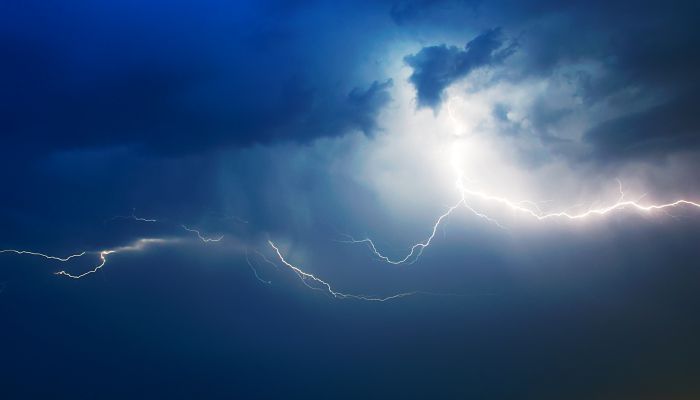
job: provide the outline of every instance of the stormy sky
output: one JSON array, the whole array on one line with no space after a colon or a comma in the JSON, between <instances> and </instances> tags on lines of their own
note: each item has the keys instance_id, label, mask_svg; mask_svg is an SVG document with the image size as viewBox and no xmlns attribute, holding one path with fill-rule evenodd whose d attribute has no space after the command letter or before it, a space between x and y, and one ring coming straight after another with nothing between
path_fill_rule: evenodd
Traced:
<instances>
[{"instance_id":1,"label":"stormy sky","mask_svg":"<svg viewBox=\"0 0 700 400\"><path fill-rule=\"evenodd\" d=\"M2 398L261 398L692 399L700 397L700 270L700 54L699 3L690 1L460 1L438 0L374 1L26 1L0 3L0 227L0 251L0 270L0 383Z\"/></svg>"}]
</instances>

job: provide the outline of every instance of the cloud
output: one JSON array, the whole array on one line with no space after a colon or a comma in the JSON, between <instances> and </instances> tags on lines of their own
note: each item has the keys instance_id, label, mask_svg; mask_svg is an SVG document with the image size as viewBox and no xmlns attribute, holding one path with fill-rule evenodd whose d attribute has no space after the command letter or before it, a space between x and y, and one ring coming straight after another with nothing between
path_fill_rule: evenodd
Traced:
<instances>
[{"instance_id":1,"label":"cloud","mask_svg":"<svg viewBox=\"0 0 700 400\"><path fill-rule=\"evenodd\" d=\"M289 7L268 7L239 3L234 17L225 1L208 10L175 5L170 15L146 8L133 16L126 2L93 6L83 16L84 6L74 4L61 19L42 6L37 11L48 24L29 30L11 21L25 19L10 6L4 15L0 43L8 61L0 65L0 124L7 144L0 151L0 178L16 190L4 200L3 222L20 225L19 210L64 215L68 220L87 212L95 221L136 208L148 215L153 209L191 222L200 213L229 208L234 196L222 198L218 155L247 148L269 147L282 153L289 145L313 146L316 141L334 143L322 154L301 154L278 168L286 172L305 159L309 169L290 191L290 199L314 185L328 169L319 159L336 159L350 147L341 139L348 134L386 141L386 134L396 134L397 159L387 164L381 151L374 162L353 163L354 170L369 171L361 180L370 181L400 167L408 172L404 180L382 179L378 184L398 192L414 185L419 174L399 162L413 146L424 149L440 135L453 136L450 119L431 116L446 93L463 99L452 104L464 134L490 137L514 159L530 174L532 165L545 166L563 154L572 162L592 145L595 151L587 161L594 168L612 160L695 149L698 125L691 112L698 96L680 96L677 89L684 81L697 82L695 35L680 36L681 28L641 35L625 20L614 26L598 4L592 12L546 2L541 13L516 7L501 10L484 3L480 15L458 1L449 2L449 11L471 28L502 26L475 35L441 23L446 2L416 2L414 17L391 15L397 9L380 2L371 7L323 6L318 3L289 3ZM278 202L276 176L233 179L235 196L246 197L271 186ZM418 91L419 113L414 106L390 121L381 117L415 95ZM245 176L280 158L278 154L237 165ZM649 10L641 9L634 14L654 27L669 27ZM452 176L449 171L423 179L428 183L444 176L445 197L452 194ZM370 149L390 150L370 140L354 155L359 159L373 153ZM429 25L413 26L413 18L431 14ZM423 47L425 43L462 43L473 37L463 48L445 45ZM406 131L420 127L416 141L410 147ZM430 157L416 162L418 169L439 164ZM491 161L475 157L474 170L480 170ZM78 196L93 205L89 211L73 201ZM607 22L589 25L596 15ZM437 14L423 13L419 7L435 9ZM347 30L338 27L338 20L347 21ZM517 37L518 52L508 39ZM51 200L39 194L53 192ZM515 173L504 168L503 177ZM407 118L416 113L420 122Z\"/></svg>"},{"instance_id":2,"label":"cloud","mask_svg":"<svg viewBox=\"0 0 700 400\"><path fill-rule=\"evenodd\" d=\"M11 140L9 144L30 156L73 149L127 146L148 154L173 155L192 154L230 146L236 147L284 141L307 142L319 137L341 135L355 129L370 133L374 126L373 118L389 99L385 90L390 83L371 62L363 74L356 70L366 62L358 53L371 51L383 34L380 27L392 23L388 15L381 16L370 7L359 11L339 5L332 11L318 4L294 3L214 2L205 7L193 7L183 4L168 4L168 14L129 1L102 4L74 3L59 15L51 7L37 5L36 18L46 22L34 28L12 22L30 17L25 6L7 5L0 18L0 51L8 61L0 64L0 131ZM326 27L340 19L355 28L362 22L365 35ZM371 27L372 18L379 20ZM338 51L338 43L346 44Z\"/></svg>"},{"instance_id":3,"label":"cloud","mask_svg":"<svg viewBox=\"0 0 700 400\"><path fill-rule=\"evenodd\" d=\"M697 112L697 105L700 101L700 90L695 89L659 105L637 112L628 114L608 120L594 127L585 134L585 140L594 146L596 154L605 158L616 158L650 154L657 155L674 150L681 150L693 148L700 143L700 116Z\"/></svg>"},{"instance_id":4,"label":"cloud","mask_svg":"<svg viewBox=\"0 0 700 400\"><path fill-rule=\"evenodd\" d=\"M425 47L415 54L405 57L405 62L415 70L409 79L414 85L417 91L418 107L430 107L434 109L438 108L442 99L444 89L457 80L466 76L475 69L500 63L515 51L515 45L511 44L502 49L504 42L502 33L500 28L493 28L482 33L467 43L463 51L455 46L449 46L444 45Z\"/></svg>"},{"instance_id":5,"label":"cloud","mask_svg":"<svg viewBox=\"0 0 700 400\"><path fill-rule=\"evenodd\" d=\"M521 104L518 111L528 120L527 132L553 144L550 152L556 153L558 144L546 138L573 140L577 146L595 146L592 162L604 163L698 149L697 132L693 109L696 98L688 93L700 83L700 33L695 27L698 4L692 1L675 1L671 4L642 1L631 7L629 1L580 1L562 2L547 0L524 2L505 0L490 2L451 0L407 0L396 2L390 12L399 26L455 41L463 32L463 26L476 27L500 26L508 37L517 38L518 50L499 69L495 79L479 83L479 90L486 89L498 80L507 80L515 87L537 81L544 90L532 94L530 106ZM467 50L441 46L427 47L412 57L415 74L411 79L418 91L419 106L435 108L440 102L444 89L470 73L471 63L460 66L460 57L467 58ZM512 109L506 100L502 106ZM505 134L517 133L511 128Z\"/></svg>"},{"instance_id":6,"label":"cloud","mask_svg":"<svg viewBox=\"0 0 700 400\"><path fill-rule=\"evenodd\" d=\"M376 117L378 113L391 99L388 90L393 84L393 80L389 79L383 82L374 81L367 89L355 88L348 94L349 120L355 126L359 129L365 132L370 132L374 130L376 126Z\"/></svg>"}]
</instances>

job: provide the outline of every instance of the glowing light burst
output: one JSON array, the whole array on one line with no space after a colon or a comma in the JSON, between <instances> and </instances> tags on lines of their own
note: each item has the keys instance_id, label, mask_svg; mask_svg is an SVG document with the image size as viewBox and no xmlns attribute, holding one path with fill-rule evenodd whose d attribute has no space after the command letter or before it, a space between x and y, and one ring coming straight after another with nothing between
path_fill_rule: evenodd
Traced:
<instances>
[{"instance_id":1,"label":"glowing light burst","mask_svg":"<svg viewBox=\"0 0 700 400\"><path fill-rule=\"evenodd\" d=\"M216 242L217 242L221 241L224 237L224 235L218 236L220 237L211 238L203 236L200 231L195 229L189 228L183 224L183 225L180 226L185 230L189 232L195 233L200 240L205 243Z\"/></svg>"},{"instance_id":2,"label":"glowing light burst","mask_svg":"<svg viewBox=\"0 0 700 400\"><path fill-rule=\"evenodd\" d=\"M464 183L466 179L458 166L457 159L457 142L455 141L452 147L451 165L456 175L456 187L460 197L458 201L437 218L427 238L412 245L405 256L393 259L379 250L371 238L356 239L349 235L345 235L349 239L339 241L344 243L365 244L376 258L384 262L394 265L409 265L415 263L420 257L425 249L431 245L439 227L445 222L452 213L463 207L476 216L485 220L502 229L509 229L496 219L476 209L468 200L476 199L499 205L518 213L531 217L536 221L542 221L554 219L580 220L597 216L604 216L611 213L628 209L649 213L656 211L666 212L667 209L685 206L700 209L700 203L685 199L680 199L665 203L658 203L643 204L639 202L647 195L642 195L636 200L626 200L622 182L617 178L620 196L614 203L601 207L592 207L582 212L577 213L568 211L544 212L536 202L528 200L515 201L506 197L494 195L480 190L468 189ZM452 110L448 106L449 118L457 123ZM459 131L455 135L459 135Z\"/></svg>"},{"instance_id":3,"label":"glowing light burst","mask_svg":"<svg viewBox=\"0 0 700 400\"><path fill-rule=\"evenodd\" d=\"M337 299L352 299L368 301L382 302L390 300L423 293L415 291L411 292L401 293L385 297L376 297L343 293L333 289L330 284L310 273L304 271L288 262L282 254L279 249L272 241L268 241L268 243L274 251L282 263L293 271L300 279L304 285L313 290L323 291L328 293Z\"/></svg>"}]
</instances>

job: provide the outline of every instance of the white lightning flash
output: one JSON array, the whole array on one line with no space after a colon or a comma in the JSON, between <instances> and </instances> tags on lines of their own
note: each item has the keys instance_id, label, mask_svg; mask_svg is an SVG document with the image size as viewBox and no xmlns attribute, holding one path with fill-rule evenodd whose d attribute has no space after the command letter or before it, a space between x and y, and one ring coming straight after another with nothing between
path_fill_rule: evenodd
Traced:
<instances>
[{"instance_id":1,"label":"white lightning flash","mask_svg":"<svg viewBox=\"0 0 700 400\"><path fill-rule=\"evenodd\" d=\"M202 242L207 243L214 242L218 242L222 240L224 236L224 235L218 236L220 237L210 238L206 237L201 234L200 231L195 229L189 228L183 224L183 225L180 226L185 230L189 232L195 233Z\"/></svg>"},{"instance_id":2,"label":"white lightning flash","mask_svg":"<svg viewBox=\"0 0 700 400\"><path fill-rule=\"evenodd\" d=\"M397 265L406 263L411 264L419 258L425 248L429 246L437 233L437 230L443 220L450 216L463 202L463 200L459 200L461 201L451 207L443 214L439 217L433 227L430 235L424 241L416 243L411 247L409 252L403 259L393 260L379 252L373 241L369 238L357 240L350 236L345 235L350 239L342 242L347 243L365 243L370 249L379 259L391 264Z\"/></svg>"},{"instance_id":3,"label":"white lightning flash","mask_svg":"<svg viewBox=\"0 0 700 400\"><path fill-rule=\"evenodd\" d=\"M463 185L460 178L458 185L462 197L461 201L466 203L467 196L470 196L493 202L498 203L514 211L520 212L535 218L540 221L548 219L561 218L572 220L576 220L598 215L603 215L628 208L632 208L644 212L648 212L681 206L687 206L700 208L700 203L694 202L689 200L681 199L666 203L643 205L637 200L624 200L625 195L623 190L621 181L617 180L620 188L620 198L615 202L607 206L596 208L592 208L580 213L573 213L566 211L547 213L542 212L532 201L523 201L517 202L501 196L496 196L480 191L467 190Z\"/></svg>"},{"instance_id":4,"label":"white lightning flash","mask_svg":"<svg viewBox=\"0 0 700 400\"><path fill-rule=\"evenodd\" d=\"M84 256L87 252L84 251L80 253L74 254L64 258L59 257L31 251L18 250L12 249L7 249L3 250L0 250L0 253L13 253L19 255L29 255L41 257L47 259L54 260L62 262L67 262L72 259Z\"/></svg>"},{"instance_id":5,"label":"white lightning flash","mask_svg":"<svg viewBox=\"0 0 700 400\"><path fill-rule=\"evenodd\" d=\"M63 270L53 273L56 275L60 275L68 277L74 279L80 279L86 276L96 272L102 268L106 264L107 260L107 255L117 252L114 250L99 251L99 255L101 263L94 267L94 268L83 273L82 274L74 275Z\"/></svg>"},{"instance_id":6,"label":"white lightning flash","mask_svg":"<svg viewBox=\"0 0 700 400\"><path fill-rule=\"evenodd\" d=\"M140 239L130 245L118 247L113 249L99 251L100 263L93 268L80 274L75 275L63 270L54 273L55 275L64 276L74 279L80 279L86 276L97 272L105 266L109 255L124 252L142 251L146 247L153 244L159 244L168 242L173 240L147 238Z\"/></svg>"},{"instance_id":7,"label":"white lightning flash","mask_svg":"<svg viewBox=\"0 0 700 400\"><path fill-rule=\"evenodd\" d=\"M604 216L608 214L626 209L632 209L648 213L659 211L666 212L666 209L685 206L700 209L700 203L684 199L676 200L668 203L650 204L643 204L639 202L646 194L635 200L626 200L622 182L618 179L620 197L615 202L603 207L591 208L583 212L575 213L567 211L543 212L535 202L527 200L523 201L514 201L508 198L491 194L481 191L468 189L464 184L465 179L457 166L456 159L456 142L452 149L452 165L457 175L456 186L460 196L459 200L438 218L434 223L427 239L412 245L408 253L402 258L393 259L380 252L371 238L357 239L347 235L349 239L341 242L347 243L366 244L372 253L380 260L393 265L412 264L416 262L423 252L432 242L440 225L454 212L462 206L475 215L488 221L503 229L507 229L495 219L475 209L467 200L472 199L478 199L500 205L511 210L533 218L537 221L556 219L579 220L596 216Z\"/></svg>"},{"instance_id":8,"label":"white lightning flash","mask_svg":"<svg viewBox=\"0 0 700 400\"><path fill-rule=\"evenodd\" d=\"M488 194L480 191L468 190L461 186L461 198L456 204L452 206L436 220L428 237L424 240L413 245L405 258L392 259L380 252L371 238L358 239L350 238L345 243L365 243L375 256L382 261L395 265L415 263L422 254L425 248L429 246L435 237L438 227L455 211L462 205L477 216L506 229L498 221L476 210L468 204L467 197L469 196L500 204L512 210L532 217L539 221L550 219L561 218L572 220L578 220L598 215L600 216L630 208L645 212L649 212L682 206L700 208L700 203L682 199L667 203L645 205L633 200L620 200L607 206L598 208L592 208L580 213L574 213L563 211L548 213L542 212L536 204L530 201L513 201L507 198Z\"/></svg>"},{"instance_id":9,"label":"white lightning flash","mask_svg":"<svg viewBox=\"0 0 700 400\"><path fill-rule=\"evenodd\" d=\"M268 241L269 244L276 253L279 259L283 264L291 269L300 279L304 285L311 289L316 290L323 291L328 293L337 299L354 299L359 300L381 302L413 295L421 293L422 292L411 292L401 293L385 297L375 297L362 295L348 294L333 290L329 283L317 277L310 273L305 272L299 268L289 263L281 253L279 249L272 241ZM313 284L309 282L310 280Z\"/></svg>"}]
</instances>

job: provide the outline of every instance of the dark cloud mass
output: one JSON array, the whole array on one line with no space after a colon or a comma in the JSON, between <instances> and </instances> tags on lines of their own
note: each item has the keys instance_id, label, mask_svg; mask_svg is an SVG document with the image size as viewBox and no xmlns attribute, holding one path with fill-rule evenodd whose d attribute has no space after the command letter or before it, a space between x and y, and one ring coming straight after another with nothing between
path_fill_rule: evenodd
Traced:
<instances>
[{"instance_id":1,"label":"dark cloud mass","mask_svg":"<svg viewBox=\"0 0 700 400\"><path fill-rule=\"evenodd\" d=\"M503 35L500 28L495 28L482 33L467 43L463 50L456 47L443 45L422 48L417 54L406 56L405 61L414 70L409 80L416 86L418 106L436 108L440 105L444 89L457 80L466 76L475 69L500 63L515 51L515 45L511 44L502 49L504 42Z\"/></svg>"},{"instance_id":2,"label":"dark cloud mass","mask_svg":"<svg viewBox=\"0 0 700 400\"><path fill-rule=\"evenodd\" d=\"M8 3L3 6L0 51L6 61L0 65L0 105L0 128L20 146L32 143L33 151L127 145L154 153L176 154L196 152L226 145L243 146L274 141L307 141L320 136L336 136L357 128L371 134L373 117L386 101L385 85L371 84L381 76L359 77L351 71L356 58L351 45L333 56L339 63L337 69L306 47L305 42L314 39L325 15L314 12L305 13L299 4L243 3L212 2L208 7L166 3L143 7L132 2L95 4L79 2L67 7L52 3ZM358 47L369 43L367 38L355 35L351 38L331 32L332 41L326 45L318 43L319 49L353 40ZM38 25L12 23L22 18L32 18ZM353 14L349 13L342 18L352 24Z\"/></svg>"},{"instance_id":3,"label":"dark cloud mass","mask_svg":"<svg viewBox=\"0 0 700 400\"><path fill-rule=\"evenodd\" d=\"M76 2L70 8L53 2L11 2L3 5L0 47L4 61L0 67L0 129L29 155L61 149L127 146L153 153L182 154L209 150L222 146L242 146L279 141L305 141L324 136L338 136L356 128L370 134L375 127L374 118L389 99L388 93L372 83L390 80L367 56L397 29L406 29L407 34L438 31L441 37L472 37L463 49L435 42L404 58L413 71L410 80L416 89L418 106L439 109L444 89L478 69L506 64L500 77L516 80L551 76L564 67L576 72L578 91L589 105L614 101L634 104L639 98L623 99L632 91L643 93L645 103L688 100L686 92L700 81L700 35L695 28L698 9L696 2L642 3L630 8L626 2L481 2L442 0L414 0L355 6L342 2L332 7L293 2L211 2L204 8L185 3L139 6L137 2L103 3ZM619 109L619 118L639 112L640 106ZM630 157L634 152L611 152L599 147L596 152ZM595 74L579 66L592 62L601 66ZM551 120L538 101L539 121ZM466 32L464 27L482 27L479 35ZM331 29L342 21L350 30ZM604 146L604 140L590 140L597 147ZM535 126L544 132L550 126Z\"/></svg>"},{"instance_id":4,"label":"dark cloud mass","mask_svg":"<svg viewBox=\"0 0 700 400\"><path fill-rule=\"evenodd\" d=\"M700 1L561 0L0 0L0 248L36 251L62 257L85 250L87 255L67 261L0 252L0 398L5 399L201 398L268 399L700 400L700 210L687 204L646 212L629 206L575 220L556 217L540 220L521 210L574 213L623 200L649 204L684 199L700 202ZM375 297L420 290L421 294L382 302L337 299L277 261L267 241L273 239L290 262L324 280L338 291ZM145 238L163 241L110 254L107 266L79 281L53 275L62 269L80 273L100 264L100 251L131 245ZM411 265L386 265L366 244L347 244L347 236L372 239L388 258L396 261L412 248L421 258ZM183 224L212 239L224 235L220 241L203 241Z\"/></svg>"},{"instance_id":5,"label":"dark cloud mass","mask_svg":"<svg viewBox=\"0 0 700 400\"><path fill-rule=\"evenodd\" d=\"M676 150L690 150L698 146L700 139L700 115L697 110L700 103L700 92L693 90L660 105L635 113L625 115L602 123L586 133L585 140L594 145L599 155L605 157L618 158L627 156L651 154L659 155Z\"/></svg>"},{"instance_id":6,"label":"dark cloud mass","mask_svg":"<svg viewBox=\"0 0 700 400\"><path fill-rule=\"evenodd\" d=\"M400 26L424 28L430 26L439 31L459 31L459 26L502 26L503 32L517 39L518 46L517 57L511 57L499 78L520 82L535 78L561 79L562 74L571 81L583 102L578 109L588 111L590 121L605 120L600 127L590 127L584 139L594 147L591 157L606 161L644 157L648 155L668 154L681 148L698 148L693 138L699 133L693 122L697 105L691 92L700 85L700 32L697 28L700 5L694 1L674 1L666 2L644 1L632 4L627 1L570 1L564 2L544 0L528 2L504 0L493 2L450 0L414 0L396 2L391 15ZM463 77L470 68L460 69L459 59L468 57L466 51L445 46L430 46L415 55L410 64L416 68L412 79L418 91L420 105L435 107L440 105L440 92L458 77ZM538 100L528 112L537 115L534 127L545 141L553 126L549 122L561 115L560 105L543 107L544 101ZM645 110L675 119L663 124L653 116L653 122L640 120ZM597 114L601 108L614 109L617 115L601 117ZM667 111L656 110L667 103ZM556 129L567 129L565 124ZM623 132L610 132L619 128Z\"/></svg>"}]
</instances>

